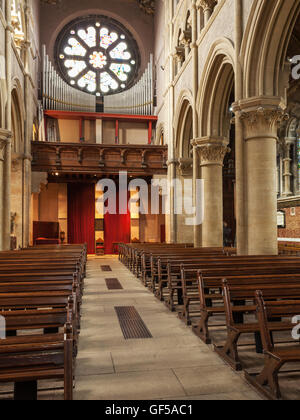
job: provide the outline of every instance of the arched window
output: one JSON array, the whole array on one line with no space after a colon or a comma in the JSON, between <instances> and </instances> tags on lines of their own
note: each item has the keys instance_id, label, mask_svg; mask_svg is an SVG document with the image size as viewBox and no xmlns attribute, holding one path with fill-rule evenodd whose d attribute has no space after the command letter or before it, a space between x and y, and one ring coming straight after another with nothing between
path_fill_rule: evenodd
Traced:
<instances>
[{"instance_id":1,"label":"arched window","mask_svg":"<svg viewBox=\"0 0 300 420\"><path fill-rule=\"evenodd\" d=\"M55 50L58 67L63 77L70 85L86 92L101 96L118 93L131 87L134 83L137 77L140 63L140 56L137 44L130 32L122 25L118 22L110 18L103 16L88 16L90 17L81 18L70 23L60 34L56 42Z\"/></svg>"}]
</instances>

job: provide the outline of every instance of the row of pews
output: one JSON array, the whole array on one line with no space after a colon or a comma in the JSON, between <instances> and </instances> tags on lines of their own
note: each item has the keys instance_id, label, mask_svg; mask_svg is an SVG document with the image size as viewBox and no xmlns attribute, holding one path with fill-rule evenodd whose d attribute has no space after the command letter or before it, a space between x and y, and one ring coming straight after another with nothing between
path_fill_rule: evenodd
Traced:
<instances>
[{"instance_id":1,"label":"row of pews","mask_svg":"<svg viewBox=\"0 0 300 420\"><path fill-rule=\"evenodd\" d=\"M0 252L0 321L4 322L5 334L6 338L0 339L0 384L14 384L14 400L36 400L38 393L38 381L63 382L65 400L73 400L73 374L77 352L77 345L80 328L80 311L86 267L87 255L86 245L45 245L13 252Z\"/></svg>"},{"instance_id":2,"label":"row of pews","mask_svg":"<svg viewBox=\"0 0 300 420\"><path fill-rule=\"evenodd\" d=\"M235 370L241 370L245 367L240 355L241 349L245 347L244 338L254 337L247 346L252 345L255 350L254 355L263 355L263 366L256 372L244 370L246 379L269 399L281 399L282 395L279 383L279 375L285 365L300 363L300 349L299 342L300 334L295 336L295 320L300 318L300 259L295 249L272 256L237 256L234 248L193 248L191 244L174 245L158 244L119 244L119 260L129 268L171 311L176 312L181 320L191 327L194 333L206 344L213 344L218 355ZM222 343L214 339L220 329L223 333ZM296 372L300 373L298 365Z\"/></svg>"},{"instance_id":3,"label":"row of pews","mask_svg":"<svg viewBox=\"0 0 300 420\"><path fill-rule=\"evenodd\" d=\"M280 254L287 255L295 255L300 256L300 243L295 243L281 242L279 245L279 250Z\"/></svg>"}]
</instances>

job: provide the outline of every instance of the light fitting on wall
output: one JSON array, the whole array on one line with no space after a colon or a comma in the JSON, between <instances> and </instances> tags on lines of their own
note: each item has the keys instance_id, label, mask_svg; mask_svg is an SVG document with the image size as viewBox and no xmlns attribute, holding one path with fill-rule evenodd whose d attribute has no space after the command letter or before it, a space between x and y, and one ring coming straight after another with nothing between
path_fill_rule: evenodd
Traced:
<instances>
[{"instance_id":1,"label":"light fitting on wall","mask_svg":"<svg viewBox=\"0 0 300 420\"><path fill-rule=\"evenodd\" d=\"M165 67L163 66L161 66L161 70L164 71L165 71Z\"/></svg>"}]
</instances>

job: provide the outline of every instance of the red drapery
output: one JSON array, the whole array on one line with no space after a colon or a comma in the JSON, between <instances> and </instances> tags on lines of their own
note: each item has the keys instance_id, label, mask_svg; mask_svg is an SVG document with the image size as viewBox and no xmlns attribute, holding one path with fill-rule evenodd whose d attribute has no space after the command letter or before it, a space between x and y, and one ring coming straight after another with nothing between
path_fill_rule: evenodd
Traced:
<instances>
[{"instance_id":1,"label":"red drapery","mask_svg":"<svg viewBox=\"0 0 300 420\"><path fill-rule=\"evenodd\" d=\"M113 214L107 213L104 218L104 227L105 231L104 234L105 250L105 254L112 254L117 251L114 248L114 243L122 242L126 243L130 243L130 213L127 205L127 215L119 214L119 193L117 193L117 214ZM127 201L128 203L129 197L129 193Z\"/></svg>"},{"instance_id":2,"label":"red drapery","mask_svg":"<svg viewBox=\"0 0 300 420\"><path fill-rule=\"evenodd\" d=\"M68 184L68 242L71 244L87 243L88 254L95 254L95 184L77 184Z\"/></svg>"}]
</instances>

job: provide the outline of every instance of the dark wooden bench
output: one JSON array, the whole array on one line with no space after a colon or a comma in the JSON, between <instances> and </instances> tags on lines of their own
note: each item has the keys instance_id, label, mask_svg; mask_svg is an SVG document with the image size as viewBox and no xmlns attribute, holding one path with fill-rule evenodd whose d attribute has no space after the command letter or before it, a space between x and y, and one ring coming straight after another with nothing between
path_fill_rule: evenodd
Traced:
<instances>
[{"instance_id":1,"label":"dark wooden bench","mask_svg":"<svg viewBox=\"0 0 300 420\"><path fill-rule=\"evenodd\" d=\"M277 346L272 339L272 326L269 320L270 318L281 317L290 320L284 322L290 322L290 330L292 336L292 329L296 326L292 322L292 318L300 314L300 300L280 301L267 301L265 296L261 290L256 291L257 314L262 340L265 359L264 360L264 367L260 374L255 374L245 373L246 380L254 386L268 398L274 400L282 398L279 382L279 376L280 372L285 365L300 362L300 350L299 341L295 341L295 345L283 346Z\"/></svg>"},{"instance_id":2,"label":"dark wooden bench","mask_svg":"<svg viewBox=\"0 0 300 420\"><path fill-rule=\"evenodd\" d=\"M203 276L200 270L198 273L198 290L200 302L199 301L200 311L200 318L193 323L193 330L195 334L201 338L201 340L207 344L211 344L211 339L209 331L209 321L212 316L221 316L225 315L225 309L223 295L221 292L222 284L222 279L218 277L210 277L212 278L203 277ZM300 284L300 274L280 274L256 275L250 274L245 276L227 276L227 282L231 285L243 286L244 285L254 285L260 282L271 285L278 283L286 283L288 284L293 283Z\"/></svg>"},{"instance_id":3,"label":"dark wooden bench","mask_svg":"<svg viewBox=\"0 0 300 420\"><path fill-rule=\"evenodd\" d=\"M0 314L6 319L7 339L1 341L0 366L0 382L15 382L15 399L36 399L37 383L38 379L45 379L62 378L65 383L65 399L72 399L73 381L73 358L77 353L77 341L80 316L80 305L83 279L85 274L86 260L86 246L45 246L19 251L0 253ZM41 329L45 331L43 335L27 334ZM18 331L27 330L26 336L17 336ZM58 331L67 326L66 336Z\"/></svg>"},{"instance_id":4,"label":"dark wooden bench","mask_svg":"<svg viewBox=\"0 0 300 420\"><path fill-rule=\"evenodd\" d=\"M204 271L198 270L198 287L199 301L201 316L193 326L193 330L204 342L208 344L211 342L209 334L208 323L211 316L222 315L225 313L225 309L218 304L218 301L222 287L222 273L217 273L214 271ZM291 273L281 269L270 270L267 272L264 270L254 270L252 269L247 272L245 270L238 272L237 270L233 271L223 272L223 274L227 279L231 283L243 284L256 283L258 278L263 281L273 283L280 280L282 282L299 282L299 271L291 269ZM190 317L188 310L189 310L187 302L187 318ZM216 304L213 303L217 300Z\"/></svg>"},{"instance_id":5,"label":"dark wooden bench","mask_svg":"<svg viewBox=\"0 0 300 420\"><path fill-rule=\"evenodd\" d=\"M155 289L155 277L158 273L158 268L157 263L159 259L163 258L176 258L178 262L182 259L185 259L193 257L210 256L225 255L225 252L223 248L195 248L189 249L186 248L184 249L161 250L148 252L143 252L142 257L142 280L145 286L150 285L151 289Z\"/></svg>"},{"instance_id":6,"label":"dark wooden bench","mask_svg":"<svg viewBox=\"0 0 300 420\"><path fill-rule=\"evenodd\" d=\"M71 324L66 324L64 334L11 337L4 340L0 340L0 382L14 382L14 400L36 400L38 388L37 384L39 380L62 380L64 383L64 396L65 400L73 400L73 334Z\"/></svg>"},{"instance_id":7,"label":"dark wooden bench","mask_svg":"<svg viewBox=\"0 0 300 420\"><path fill-rule=\"evenodd\" d=\"M224 346L219 347L215 345L215 350L234 370L242 370L242 363L239 357L238 348L238 341L243 334L253 334L256 338L256 343L260 330L258 321L245 322L245 314L249 315L256 312L255 295L255 291L259 288L263 293L266 300L279 300L281 301L295 299L299 299L300 306L300 280L288 281L281 283L280 279L274 284L257 279L255 284L247 284L239 285L229 284L227 280L223 280L223 287L227 329L227 338ZM280 320L275 321L269 323L269 328L271 332L278 331L284 331L292 329L290 323L286 323ZM245 305L240 305L240 302L245 302Z\"/></svg>"},{"instance_id":8,"label":"dark wooden bench","mask_svg":"<svg viewBox=\"0 0 300 420\"><path fill-rule=\"evenodd\" d=\"M266 259L253 257L247 259L230 258L213 262L204 262L181 265L185 270L183 273L181 269L181 284L177 283L178 272L174 278L174 268L169 268L169 280L168 284L169 290L169 297L167 303L171 310L174 303L174 291L182 292L184 309L180 312L180 317L190 324L190 312L189 307L190 303L194 301L199 302L198 278L197 271L200 269L204 278L215 277L221 279L225 277L242 276L277 274L287 273L288 274L298 274L300 271L300 259L296 258L281 259L280 257L266 257ZM178 265L175 270L179 270ZM186 287L186 282L189 285Z\"/></svg>"},{"instance_id":9,"label":"dark wooden bench","mask_svg":"<svg viewBox=\"0 0 300 420\"><path fill-rule=\"evenodd\" d=\"M268 261L276 258L276 261L281 261L286 260L290 261L294 259L294 257L255 256L247 257L231 257L223 255L206 255L187 257L181 260L176 257L159 257L157 263L157 279L156 297L161 300L166 300L167 304L172 311L175 310L173 302L174 293L181 290L181 269L182 265L197 269L200 268L203 263L211 263L216 266L221 265L223 261L227 264L231 261L239 263L250 261Z\"/></svg>"}]
</instances>

